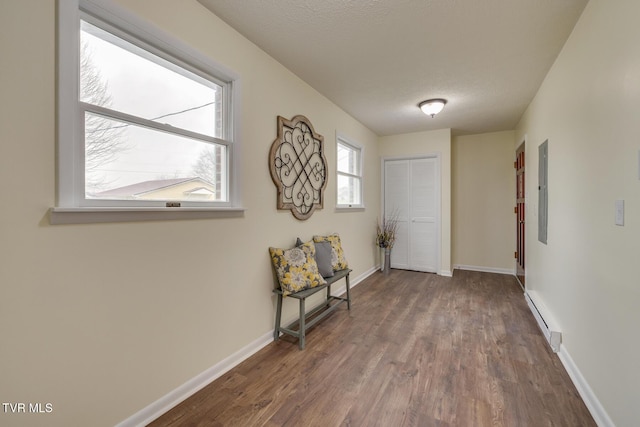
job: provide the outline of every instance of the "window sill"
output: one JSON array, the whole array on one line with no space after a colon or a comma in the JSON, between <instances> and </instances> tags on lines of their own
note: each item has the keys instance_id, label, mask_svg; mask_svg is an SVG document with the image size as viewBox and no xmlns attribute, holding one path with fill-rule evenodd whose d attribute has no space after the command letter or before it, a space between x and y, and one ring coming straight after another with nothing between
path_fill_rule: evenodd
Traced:
<instances>
[{"instance_id":1,"label":"window sill","mask_svg":"<svg viewBox=\"0 0 640 427\"><path fill-rule=\"evenodd\" d=\"M159 207L140 208L124 207L102 208L89 208L85 207L71 208L54 207L49 210L49 220L51 225L64 224L74 224L120 222L170 220L182 220L199 219L243 217L246 209L239 207L208 208L188 207L171 208Z\"/></svg>"},{"instance_id":2,"label":"window sill","mask_svg":"<svg viewBox=\"0 0 640 427\"><path fill-rule=\"evenodd\" d=\"M352 206L348 205L340 205L335 207L335 212L352 212L365 211L365 206L361 205L356 205Z\"/></svg>"}]
</instances>

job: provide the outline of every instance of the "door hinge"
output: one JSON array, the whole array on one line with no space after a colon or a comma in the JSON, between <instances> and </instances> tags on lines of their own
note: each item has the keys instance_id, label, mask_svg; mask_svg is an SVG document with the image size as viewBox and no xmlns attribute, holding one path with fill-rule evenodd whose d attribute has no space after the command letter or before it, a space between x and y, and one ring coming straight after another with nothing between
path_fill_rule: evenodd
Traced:
<instances>
[{"instance_id":1,"label":"door hinge","mask_svg":"<svg viewBox=\"0 0 640 427\"><path fill-rule=\"evenodd\" d=\"M517 169L518 168L517 165L517 161L514 161L514 168Z\"/></svg>"},{"instance_id":2,"label":"door hinge","mask_svg":"<svg viewBox=\"0 0 640 427\"><path fill-rule=\"evenodd\" d=\"M516 207L518 206L514 207L514 213L517 214L518 212L518 207Z\"/></svg>"},{"instance_id":3,"label":"door hinge","mask_svg":"<svg viewBox=\"0 0 640 427\"><path fill-rule=\"evenodd\" d=\"M516 252L518 251L514 252L514 258L516 258L517 260L518 256L518 252Z\"/></svg>"}]
</instances>

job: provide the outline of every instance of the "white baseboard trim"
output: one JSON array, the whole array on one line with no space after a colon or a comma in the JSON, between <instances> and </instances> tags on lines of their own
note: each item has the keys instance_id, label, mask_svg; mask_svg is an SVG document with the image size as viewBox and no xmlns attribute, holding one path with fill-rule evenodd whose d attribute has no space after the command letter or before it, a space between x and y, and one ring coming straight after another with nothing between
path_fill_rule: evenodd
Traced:
<instances>
[{"instance_id":1,"label":"white baseboard trim","mask_svg":"<svg viewBox=\"0 0 640 427\"><path fill-rule=\"evenodd\" d=\"M557 353L562 363L585 404L590 412L596 423L600 427L615 427L615 425L581 373L577 366L567 351L565 346L561 346L559 352Z\"/></svg>"},{"instance_id":2,"label":"white baseboard trim","mask_svg":"<svg viewBox=\"0 0 640 427\"><path fill-rule=\"evenodd\" d=\"M479 266L464 265L456 264L455 263L454 268L455 269L483 272L510 275L515 275L515 270L511 269L498 268Z\"/></svg>"},{"instance_id":3,"label":"white baseboard trim","mask_svg":"<svg viewBox=\"0 0 640 427\"><path fill-rule=\"evenodd\" d=\"M116 425L116 427L134 427L145 426L206 386L272 342L273 338L274 330L270 330L246 346L180 386L123 421ZM350 288L352 288L380 269L374 266L358 276L350 280ZM335 290L335 294L340 295L346 293L346 284Z\"/></svg>"},{"instance_id":4,"label":"white baseboard trim","mask_svg":"<svg viewBox=\"0 0 640 427\"><path fill-rule=\"evenodd\" d=\"M449 270L441 270L439 274L440 275L444 277L453 277L453 272Z\"/></svg>"},{"instance_id":5,"label":"white baseboard trim","mask_svg":"<svg viewBox=\"0 0 640 427\"><path fill-rule=\"evenodd\" d=\"M145 426L165 413L233 368L273 341L273 329L241 349L185 383L131 416L120 423L115 427L132 427Z\"/></svg>"}]
</instances>

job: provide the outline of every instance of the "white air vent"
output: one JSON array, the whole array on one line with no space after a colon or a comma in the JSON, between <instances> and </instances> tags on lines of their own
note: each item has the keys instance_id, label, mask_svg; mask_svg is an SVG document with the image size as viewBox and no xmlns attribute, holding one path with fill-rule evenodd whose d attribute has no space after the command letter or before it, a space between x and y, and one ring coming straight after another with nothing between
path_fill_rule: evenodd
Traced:
<instances>
[{"instance_id":1,"label":"white air vent","mask_svg":"<svg viewBox=\"0 0 640 427\"><path fill-rule=\"evenodd\" d=\"M534 292L530 291L526 291L524 295L528 305L536 320L543 334L547 340L551 348L554 352L558 352L560 349L561 339L561 332L559 332L557 327L551 319L551 317L540 300L536 296Z\"/></svg>"}]
</instances>

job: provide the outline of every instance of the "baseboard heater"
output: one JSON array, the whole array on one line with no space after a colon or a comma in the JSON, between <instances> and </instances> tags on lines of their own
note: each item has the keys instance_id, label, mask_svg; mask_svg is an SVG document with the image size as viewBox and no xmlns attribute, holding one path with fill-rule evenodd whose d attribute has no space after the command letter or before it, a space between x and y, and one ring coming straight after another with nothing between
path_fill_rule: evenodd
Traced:
<instances>
[{"instance_id":1,"label":"baseboard heater","mask_svg":"<svg viewBox=\"0 0 640 427\"><path fill-rule=\"evenodd\" d=\"M537 322L537 323L550 346L553 352L557 353L560 349L560 345L562 340L562 336L555 326L550 320L550 315L547 314L540 301L537 303L533 301L539 299L531 296L529 290L523 294L528 305Z\"/></svg>"}]
</instances>

